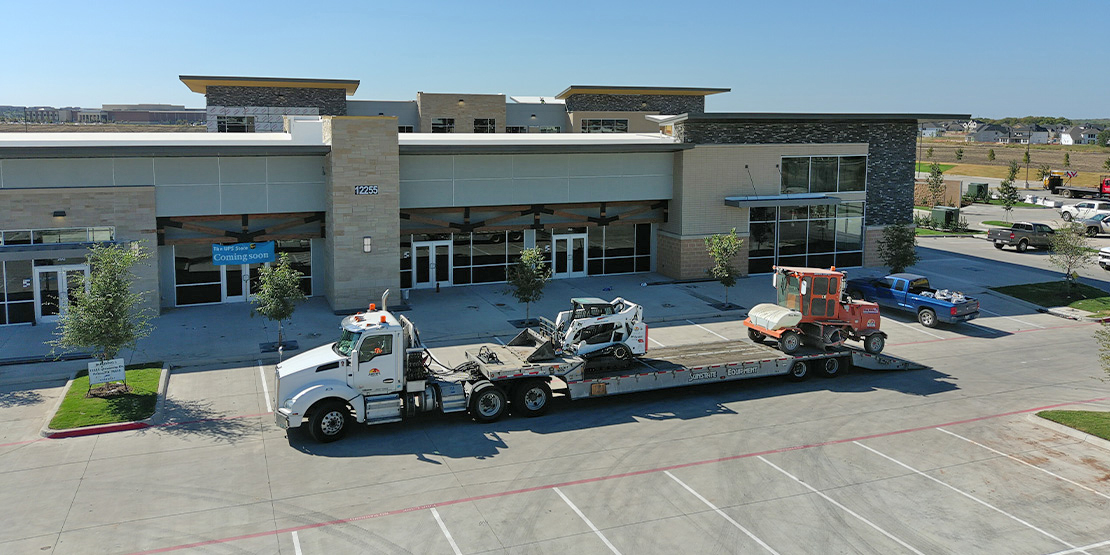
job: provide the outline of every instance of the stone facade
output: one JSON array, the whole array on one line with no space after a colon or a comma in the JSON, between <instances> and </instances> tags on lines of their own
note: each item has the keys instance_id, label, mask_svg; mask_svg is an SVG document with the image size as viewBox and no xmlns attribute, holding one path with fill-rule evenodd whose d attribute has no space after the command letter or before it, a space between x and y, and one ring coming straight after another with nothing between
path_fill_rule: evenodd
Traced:
<instances>
[{"instance_id":1,"label":"stone facade","mask_svg":"<svg viewBox=\"0 0 1110 555\"><path fill-rule=\"evenodd\" d=\"M417 98L420 127L415 132L428 133L432 132L432 118L454 118L454 133L474 133L474 119L494 119L496 133L505 133L506 105L504 95L474 94L444 94L419 92Z\"/></svg>"},{"instance_id":2,"label":"stone facade","mask_svg":"<svg viewBox=\"0 0 1110 555\"><path fill-rule=\"evenodd\" d=\"M566 98L566 105L568 112L589 111L619 111L652 112L660 114L675 115L689 113L704 113L705 97L700 95L651 95L631 94L627 95L605 94L572 94Z\"/></svg>"},{"instance_id":3,"label":"stone facade","mask_svg":"<svg viewBox=\"0 0 1110 555\"><path fill-rule=\"evenodd\" d=\"M914 120L873 122L839 121L755 121L698 119L675 124L675 137L682 141L700 144L748 144L867 143L869 147L867 171L867 201L866 226L879 226L912 221L916 124Z\"/></svg>"},{"instance_id":4,"label":"stone facade","mask_svg":"<svg viewBox=\"0 0 1110 555\"><path fill-rule=\"evenodd\" d=\"M684 280L693 279L705 279L709 278L707 271L714 264L705 247L705 236L689 237L681 237L665 232L658 232L657 237L656 270L661 274L671 278ZM748 271L748 235L737 232L737 235L743 239L744 243L739 253L733 260L733 265L741 275L746 275Z\"/></svg>"},{"instance_id":5,"label":"stone facade","mask_svg":"<svg viewBox=\"0 0 1110 555\"><path fill-rule=\"evenodd\" d=\"M879 244L884 230L886 226L866 226L864 232L864 242L863 265L867 267L874 267L883 266L883 262L878 254Z\"/></svg>"},{"instance_id":6,"label":"stone facade","mask_svg":"<svg viewBox=\"0 0 1110 555\"><path fill-rule=\"evenodd\" d=\"M326 158L327 177L326 202L328 217L326 223L325 256L326 271L325 292L334 310L365 309L370 302L377 302L387 288L399 294L400 284L400 255L398 238L400 234L399 204L400 198L397 118L392 117L324 117L324 136L331 141L331 152ZM356 185L376 187L372 194L355 194ZM369 253L363 251L364 237L371 237L372 249Z\"/></svg>"},{"instance_id":7,"label":"stone facade","mask_svg":"<svg viewBox=\"0 0 1110 555\"><path fill-rule=\"evenodd\" d=\"M0 189L0 229L42 229L72 227L114 226L116 241L140 241L153 255L145 264L134 269L136 290L147 292L143 307L158 311L159 305L157 259L153 256L157 243L155 209L155 193L153 185L136 187L90 187L80 188ZM53 258L59 256L59 250L47 253L12 253L22 258ZM65 210L66 216L57 218L52 216L55 210ZM66 253L65 257L82 257L83 252Z\"/></svg>"},{"instance_id":8,"label":"stone facade","mask_svg":"<svg viewBox=\"0 0 1110 555\"><path fill-rule=\"evenodd\" d=\"M347 114L346 93L345 88L270 87L240 86L219 86L207 86L206 103L210 106L243 107L249 106L272 107L316 107L321 115L329 115L342 116Z\"/></svg>"}]
</instances>

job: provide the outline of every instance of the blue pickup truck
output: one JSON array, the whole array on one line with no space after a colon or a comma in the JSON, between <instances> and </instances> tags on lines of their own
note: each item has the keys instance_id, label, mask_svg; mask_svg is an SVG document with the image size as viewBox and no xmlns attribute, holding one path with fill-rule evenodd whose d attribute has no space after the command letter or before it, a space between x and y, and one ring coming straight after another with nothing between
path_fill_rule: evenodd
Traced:
<instances>
[{"instance_id":1,"label":"blue pickup truck","mask_svg":"<svg viewBox=\"0 0 1110 555\"><path fill-rule=\"evenodd\" d=\"M979 316L979 301L955 291L931 289L927 278L919 275L904 273L899 273L880 278L846 280L845 289L849 297L874 302L884 307L913 311L922 325L929 328L936 327L939 322L950 323L957 323L971 320Z\"/></svg>"}]
</instances>

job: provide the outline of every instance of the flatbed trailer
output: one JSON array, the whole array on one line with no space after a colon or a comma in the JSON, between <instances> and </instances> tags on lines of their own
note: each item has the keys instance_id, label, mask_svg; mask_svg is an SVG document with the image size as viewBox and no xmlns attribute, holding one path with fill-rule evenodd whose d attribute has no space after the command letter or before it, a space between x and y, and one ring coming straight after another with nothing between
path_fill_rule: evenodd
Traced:
<instances>
[{"instance_id":1,"label":"flatbed trailer","mask_svg":"<svg viewBox=\"0 0 1110 555\"><path fill-rule=\"evenodd\" d=\"M834 377L850 366L878 370L906 370L924 368L918 364L887 355L868 353L860 349L846 346L831 350L801 350L793 355L787 355L769 346L744 340L736 340L652 349L647 356L633 359L626 368L593 368L590 361L571 355L557 355L549 360L530 363L527 359L532 348L489 344L474 351L467 351L467 358L478 365L480 372L494 384L507 384L517 380L556 376L566 383L568 395L574 399L674 388L713 382L723 382L783 375L799 382L813 374Z\"/></svg>"}]
</instances>

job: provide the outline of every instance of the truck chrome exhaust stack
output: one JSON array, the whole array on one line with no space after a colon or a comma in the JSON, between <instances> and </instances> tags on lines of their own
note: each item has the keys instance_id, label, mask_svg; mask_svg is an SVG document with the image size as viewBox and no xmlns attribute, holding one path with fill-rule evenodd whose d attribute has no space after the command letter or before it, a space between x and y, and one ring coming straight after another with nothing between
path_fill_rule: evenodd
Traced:
<instances>
[{"instance_id":1,"label":"truck chrome exhaust stack","mask_svg":"<svg viewBox=\"0 0 1110 555\"><path fill-rule=\"evenodd\" d=\"M386 289L383 294L381 300L381 310L387 310L387 299L389 295L390 291L389 289Z\"/></svg>"}]
</instances>

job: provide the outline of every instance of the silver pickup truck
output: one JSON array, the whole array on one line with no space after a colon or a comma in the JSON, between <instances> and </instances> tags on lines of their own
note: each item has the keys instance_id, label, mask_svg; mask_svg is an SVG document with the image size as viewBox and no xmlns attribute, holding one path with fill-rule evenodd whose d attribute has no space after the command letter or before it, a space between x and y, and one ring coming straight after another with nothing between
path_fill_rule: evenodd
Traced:
<instances>
[{"instance_id":1,"label":"silver pickup truck","mask_svg":"<svg viewBox=\"0 0 1110 555\"><path fill-rule=\"evenodd\" d=\"M987 239L993 242L995 248L1001 249L1005 246L1014 246L1018 252L1023 252L1032 247L1050 249L1055 231L1046 224L1025 222L1015 222L1010 229L993 229L988 232Z\"/></svg>"}]
</instances>

